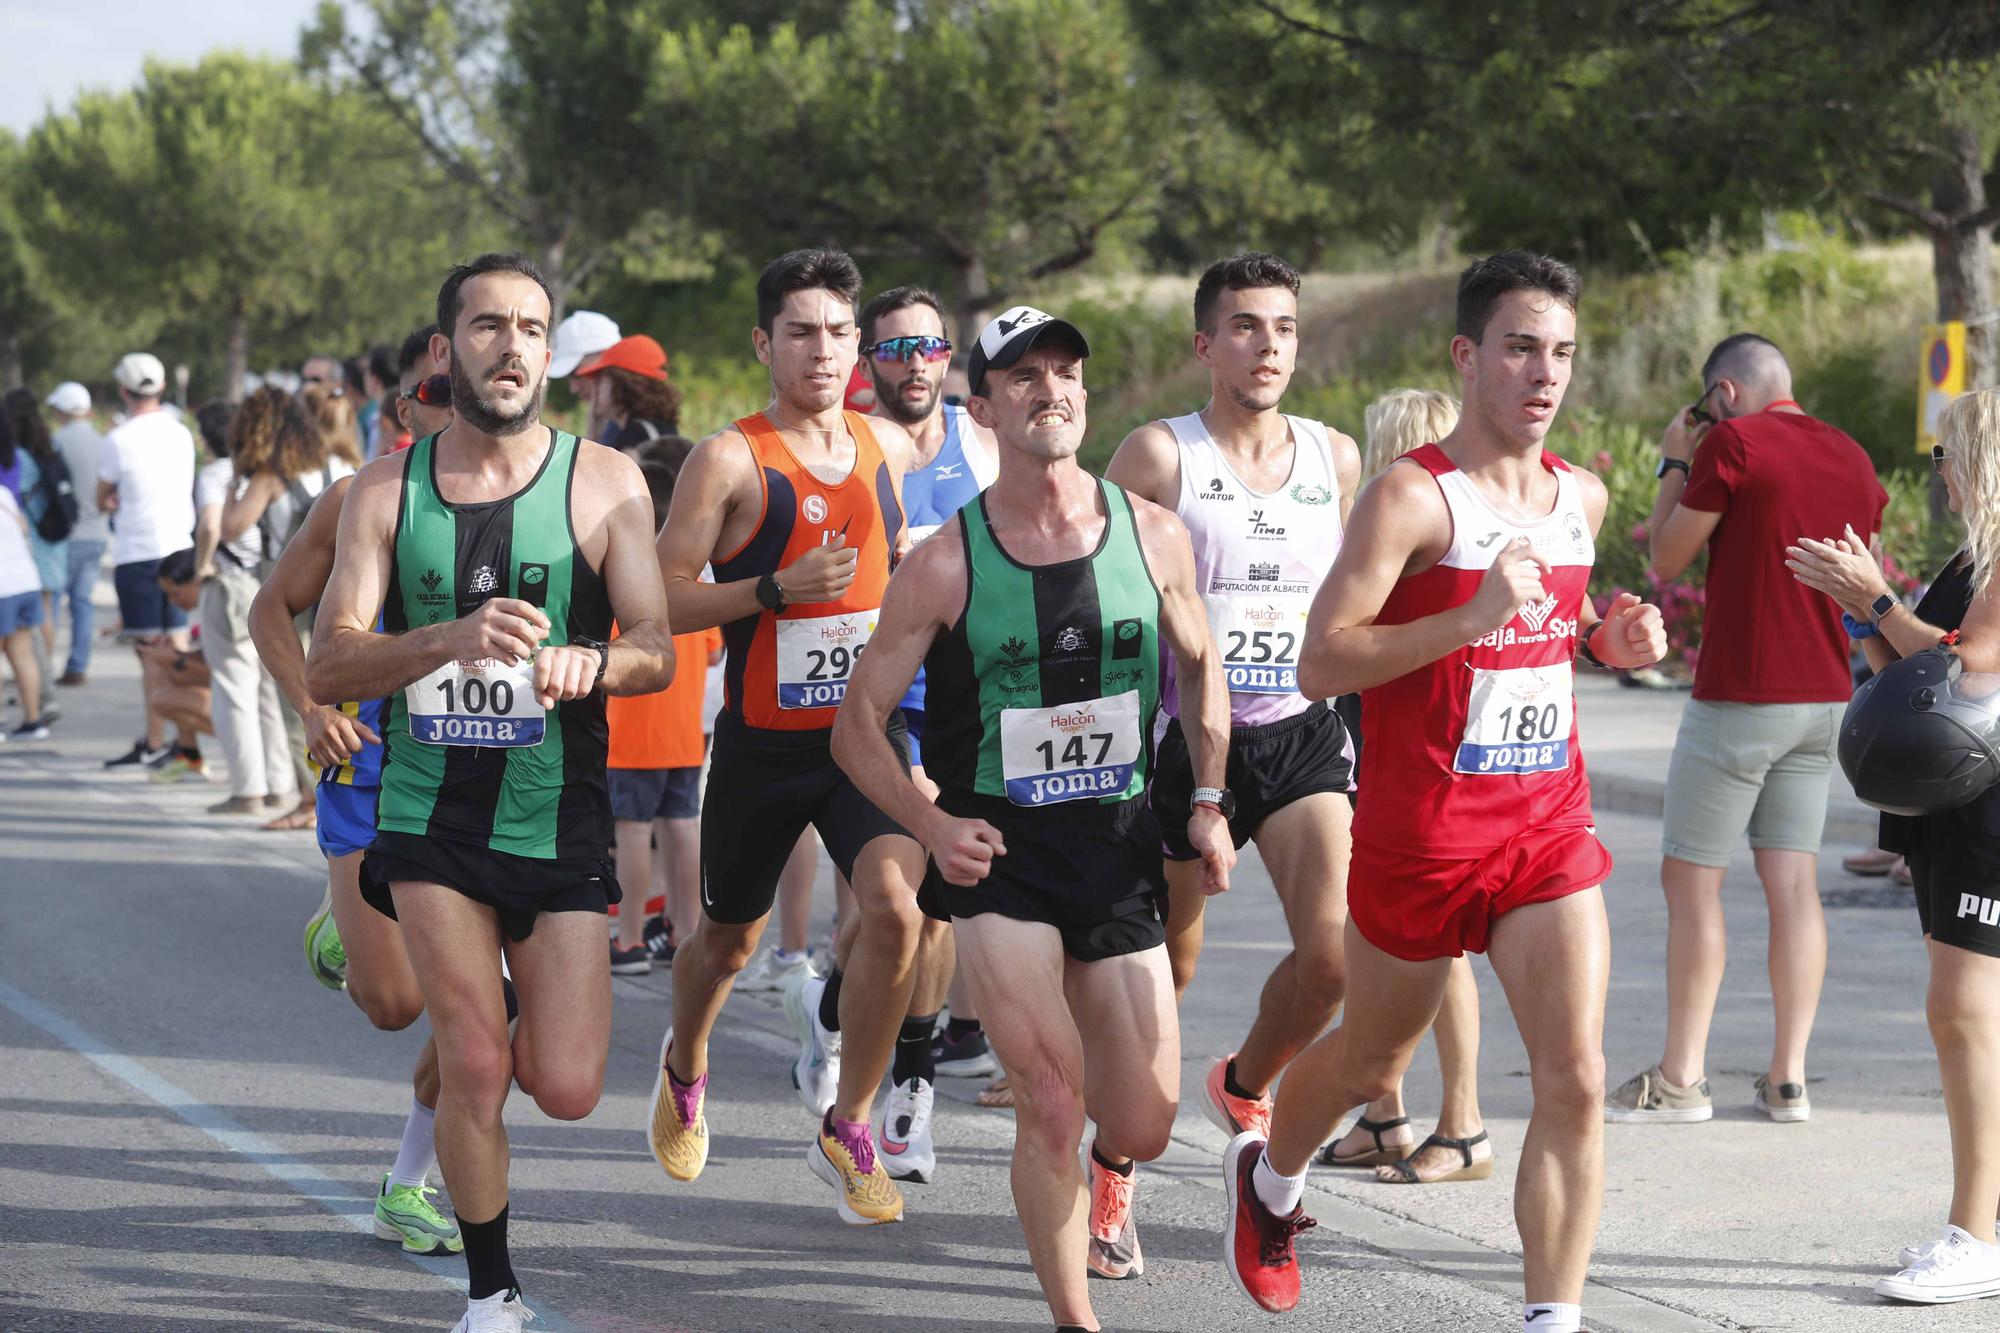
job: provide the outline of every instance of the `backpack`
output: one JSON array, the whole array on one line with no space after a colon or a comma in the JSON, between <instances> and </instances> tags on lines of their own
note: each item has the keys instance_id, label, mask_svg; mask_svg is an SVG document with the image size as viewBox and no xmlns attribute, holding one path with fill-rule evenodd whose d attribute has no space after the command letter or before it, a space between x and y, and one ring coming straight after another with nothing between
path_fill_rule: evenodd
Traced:
<instances>
[{"instance_id":1,"label":"backpack","mask_svg":"<svg viewBox=\"0 0 2000 1333\"><path fill-rule=\"evenodd\" d=\"M36 458L39 474L33 493L42 501L42 513L35 523L36 531L43 541L52 544L66 540L74 530L79 514L79 508L67 463L60 453L51 450L47 458Z\"/></svg>"},{"instance_id":2,"label":"backpack","mask_svg":"<svg viewBox=\"0 0 2000 1333\"><path fill-rule=\"evenodd\" d=\"M299 478L289 476L285 481L286 493L291 501L291 511L285 529L280 533L268 506L257 525L262 538L263 560L267 572L303 525L318 495L308 491ZM321 494L332 485L334 480L330 462L323 465Z\"/></svg>"}]
</instances>

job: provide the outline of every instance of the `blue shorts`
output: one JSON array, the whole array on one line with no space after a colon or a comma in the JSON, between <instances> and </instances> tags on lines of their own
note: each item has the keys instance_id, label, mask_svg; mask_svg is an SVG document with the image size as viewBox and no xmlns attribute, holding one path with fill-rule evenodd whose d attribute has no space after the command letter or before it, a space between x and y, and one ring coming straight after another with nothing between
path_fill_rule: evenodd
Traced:
<instances>
[{"instance_id":1,"label":"blue shorts","mask_svg":"<svg viewBox=\"0 0 2000 1333\"><path fill-rule=\"evenodd\" d=\"M377 810L380 788L376 786L360 786L322 780L316 788L317 838L322 853L329 859L366 850L374 842L377 831Z\"/></svg>"},{"instance_id":2,"label":"blue shorts","mask_svg":"<svg viewBox=\"0 0 2000 1333\"><path fill-rule=\"evenodd\" d=\"M608 769L608 780L613 820L650 823L653 819L694 819L700 815L700 781L701 767L697 766L668 769Z\"/></svg>"},{"instance_id":3,"label":"blue shorts","mask_svg":"<svg viewBox=\"0 0 2000 1333\"><path fill-rule=\"evenodd\" d=\"M30 591L6 597L0 597L0 638L5 638L21 630L31 630L41 626L43 606L41 591Z\"/></svg>"},{"instance_id":4,"label":"blue shorts","mask_svg":"<svg viewBox=\"0 0 2000 1333\"><path fill-rule=\"evenodd\" d=\"M921 744L925 729L925 709L905 706L902 711L908 734L909 759L912 767L920 767L923 763L921 749Z\"/></svg>"},{"instance_id":5,"label":"blue shorts","mask_svg":"<svg viewBox=\"0 0 2000 1333\"><path fill-rule=\"evenodd\" d=\"M155 559L129 562L114 566L114 583L121 619L123 636L155 636L188 624L186 614L170 600L158 581L158 572L162 561Z\"/></svg>"}]
</instances>

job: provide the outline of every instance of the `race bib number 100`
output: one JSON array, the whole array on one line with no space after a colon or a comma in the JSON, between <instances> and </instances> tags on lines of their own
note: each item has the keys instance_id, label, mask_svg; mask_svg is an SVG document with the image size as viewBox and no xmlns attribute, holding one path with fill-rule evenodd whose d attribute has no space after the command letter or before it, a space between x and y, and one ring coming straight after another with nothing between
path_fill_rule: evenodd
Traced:
<instances>
[{"instance_id":1,"label":"race bib number 100","mask_svg":"<svg viewBox=\"0 0 2000 1333\"><path fill-rule=\"evenodd\" d=\"M442 746L529 747L541 744L545 733L546 715L534 696L532 659L510 664L492 659L448 662L405 689L410 737L422 743Z\"/></svg>"},{"instance_id":2,"label":"race bib number 100","mask_svg":"<svg viewBox=\"0 0 2000 1333\"><path fill-rule=\"evenodd\" d=\"M1121 795L1131 784L1141 745L1140 693L1133 689L1116 696L1049 708L1003 709L1000 716L1003 778L1008 798L1017 805L1030 807Z\"/></svg>"},{"instance_id":3,"label":"race bib number 100","mask_svg":"<svg viewBox=\"0 0 2000 1333\"><path fill-rule=\"evenodd\" d=\"M875 628L879 611L869 610L839 616L778 620L775 626L778 705L783 709L835 707L842 702L849 680Z\"/></svg>"},{"instance_id":4,"label":"race bib number 100","mask_svg":"<svg viewBox=\"0 0 2000 1333\"><path fill-rule=\"evenodd\" d=\"M1455 755L1455 771L1475 775L1515 775L1566 770L1570 761L1569 746L1574 714L1571 667L1567 662L1538 668L1474 669L1469 695L1466 731Z\"/></svg>"}]
</instances>

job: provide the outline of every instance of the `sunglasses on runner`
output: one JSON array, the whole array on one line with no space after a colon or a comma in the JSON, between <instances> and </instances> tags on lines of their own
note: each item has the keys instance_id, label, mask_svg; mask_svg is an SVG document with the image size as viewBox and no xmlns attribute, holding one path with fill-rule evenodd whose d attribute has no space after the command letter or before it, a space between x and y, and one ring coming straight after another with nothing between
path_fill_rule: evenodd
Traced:
<instances>
[{"instance_id":1,"label":"sunglasses on runner","mask_svg":"<svg viewBox=\"0 0 2000 1333\"><path fill-rule=\"evenodd\" d=\"M1941 444L1931 446L1930 456L1935 471L1940 474L1944 471L1944 467L1948 454Z\"/></svg>"},{"instance_id":2,"label":"sunglasses on runner","mask_svg":"<svg viewBox=\"0 0 2000 1333\"><path fill-rule=\"evenodd\" d=\"M435 374L420 381L409 390L398 396L403 399L416 401L422 405L434 407L447 407L451 405L451 378L449 374Z\"/></svg>"},{"instance_id":3,"label":"sunglasses on runner","mask_svg":"<svg viewBox=\"0 0 2000 1333\"><path fill-rule=\"evenodd\" d=\"M862 349L863 353L882 363L906 361L919 357L926 361L935 361L947 357L954 348L949 339L928 335L899 337L881 341Z\"/></svg>"}]
</instances>

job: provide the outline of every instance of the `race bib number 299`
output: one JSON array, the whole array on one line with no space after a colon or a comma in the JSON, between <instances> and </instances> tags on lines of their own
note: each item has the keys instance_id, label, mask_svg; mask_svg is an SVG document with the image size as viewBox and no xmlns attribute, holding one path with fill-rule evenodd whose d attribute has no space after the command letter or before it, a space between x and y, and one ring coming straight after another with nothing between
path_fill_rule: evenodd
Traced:
<instances>
[{"instance_id":1,"label":"race bib number 299","mask_svg":"<svg viewBox=\"0 0 2000 1333\"><path fill-rule=\"evenodd\" d=\"M487 659L448 662L405 689L410 737L422 743L441 746L524 747L540 745L545 734L546 714L534 696L532 659L511 664Z\"/></svg>"},{"instance_id":2,"label":"race bib number 299","mask_svg":"<svg viewBox=\"0 0 2000 1333\"><path fill-rule=\"evenodd\" d=\"M875 628L879 611L869 610L843 615L776 621L777 702L782 709L834 707L842 703L849 680Z\"/></svg>"},{"instance_id":3,"label":"race bib number 299","mask_svg":"<svg viewBox=\"0 0 2000 1333\"><path fill-rule=\"evenodd\" d=\"M1516 775L1565 770L1569 765L1574 706L1571 668L1567 662L1538 668L1474 669L1469 693L1466 730L1455 756L1454 771L1474 775Z\"/></svg>"}]
</instances>

